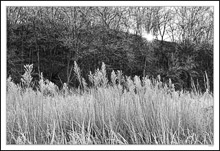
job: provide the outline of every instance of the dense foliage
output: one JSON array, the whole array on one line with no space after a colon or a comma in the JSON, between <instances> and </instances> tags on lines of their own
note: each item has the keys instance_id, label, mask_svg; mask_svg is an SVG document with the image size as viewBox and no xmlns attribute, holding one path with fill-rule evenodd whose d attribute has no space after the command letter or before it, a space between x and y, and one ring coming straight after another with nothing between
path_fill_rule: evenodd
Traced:
<instances>
[{"instance_id":1,"label":"dense foliage","mask_svg":"<svg viewBox=\"0 0 220 151\"><path fill-rule=\"evenodd\" d=\"M136 11L130 8L126 8L122 11L120 7L113 8L109 7L100 8L98 7L74 7L72 8L66 7L8 7L7 12L7 76L11 75L15 82L19 82L23 73L23 66L26 64L34 64L33 80L39 80L41 71L43 76L61 87L64 82L72 86L78 86L79 84L77 77L74 73L74 61L76 61L81 69L81 75L89 83L88 76L90 71L94 71L103 61L106 64L107 74L110 79L111 70L122 70L125 75L132 76L136 75L140 76L147 75L151 77L155 77L161 74L162 80L166 81L171 78L177 89L188 89L195 87L200 90L204 91L207 87L205 79L209 79L210 90L213 91L213 42L210 42L210 35L206 40L201 40L209 28L202 26L201 31L204 30L204 34L196 35L193 37L189 34L185 38L178 41L169 42L162 40L156 40L149 42L140 36L137 31L134 35L125 30L124 26L130 23L125 20L130 17L132 10L135 14ZM152 29L155 32L160 30L157 25L162 24L156 24L159 19L155 18L152 22ZM197 11L210 11L201 8ZM199 28L194 28L200 32L200 25L197 25ZM122 13L128 11L129 16ZM157 12L154 8L150 12ZM205 77L207 72L208 78Z\"/></svg>"},{"instance_id":2,"label":"dense foliage","mask_svg":"<svg viewBox=\"0 0 220 151\"><path fill-rule=\"evenodd\" d=\"M15 84L10 76L7 80L7 104L7 123L7 144L53 144L57 145L66 144L106 144L110 145L129 144L149 144L153 145L160 144L167 145L194 144L213 145L214 140L214 99L212 94L207 91L202 94L196 91L192 92L174 91L171 80L168 85L161 82L159 75L157 79L150 80L147 76L142 79L136 75L132 81L131 77L123 77L121 72L116 72L112 71L111 76L110 83L106 76L106 68L104 63L96 71L89 74L89 80L95 87L87 87L86 83L80 75L80 69L75 61L74 66L74 72L85 90L69 88L65 83L61 90L53 83L41 75L39 82L39 89L35 90L32 89L32 75L33 65L28 65L24 66L25 72L22 76L20 84ZM123 85L122 81L124 81L127 89L123 89Z\"/></svg>"}]
</instances>

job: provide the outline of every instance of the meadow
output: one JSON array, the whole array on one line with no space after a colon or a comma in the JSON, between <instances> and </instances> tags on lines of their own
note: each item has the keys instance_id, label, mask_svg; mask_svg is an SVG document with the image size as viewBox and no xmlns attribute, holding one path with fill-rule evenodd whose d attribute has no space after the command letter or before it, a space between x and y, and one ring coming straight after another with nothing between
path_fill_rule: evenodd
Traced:
<instances>
[{"instance_id":1,"label":"meadow","mask_svg":"<svg viewBox=\"0 0 220 151\"><path fill-rule=\"evenodd\" d=\"M76 63L74 70L81 86L77 89L69 88L64 84L64 88L60 89L54 84L48 80L44 79L42 74L38 89L34 90L31 85L32 81L31 72L33 66L26 66L21 84L15 84L10 77L7 80L6 112L7 126L7 144L54 144L58 145L65 144L110 144L114 145L131 144L145 144L149 145L162 144L168 144L172 145L183 144L213 144L214 127L213 108L214 101L213 94L208 90L204 93L197 91L175 91L174 86L171 81L167 84L162 83L159 75L157 79L151 79L148 77L141 78L137 76L133 77L122 76L122 72L113 70L109 81L106 75L105 64L103 63L102 67L89 75L89 78L93 86L89 87L85 81L80 75L80 70Z\"/></svg>"}]
</instances>

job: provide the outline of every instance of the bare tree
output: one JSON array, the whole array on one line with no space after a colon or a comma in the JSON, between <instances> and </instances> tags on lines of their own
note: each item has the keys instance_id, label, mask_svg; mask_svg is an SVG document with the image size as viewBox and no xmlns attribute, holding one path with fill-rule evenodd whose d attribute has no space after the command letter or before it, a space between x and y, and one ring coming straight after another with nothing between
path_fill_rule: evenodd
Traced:
<instances>
[{"instance_id":1,"label":"bare tree","mask_svg":"<svg viewBox=\"0 0 220 151\"><path fill-rule=\"evenodd\" d=\"M180 35L179 40L184 42L186 40L197 43L200 43L206 39L212 37L213 25L213 11L211 7L175 7L175 12L174 12L176 15L173 19L177 20L176 24L173 26L176 26L176 37L178 33Z\"/></svg>"}]
</instances>

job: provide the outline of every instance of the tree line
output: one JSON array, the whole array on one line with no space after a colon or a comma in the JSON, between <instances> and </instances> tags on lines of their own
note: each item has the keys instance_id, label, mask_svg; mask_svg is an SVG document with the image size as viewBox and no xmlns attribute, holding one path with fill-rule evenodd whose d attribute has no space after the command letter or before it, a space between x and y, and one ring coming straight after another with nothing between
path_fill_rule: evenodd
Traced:
<instances>
[{"instance_id":1,"label":"tree line","mask_svg":"<svg viewBox=\"0 0 220 151\"><path fill-rule=\"evenodd\" d=\"M194 87L203 91L207 88L205 73L207 73L211 92L213 88L213 8L211 7L7 7L7 75L10 75L15 82L19 82L24 71L24 65L29 64L34 64L34 69L33 78L38 79L41 72L43 72L43 76L61 87L64 82L72 86L78 86L79 84L74 73L74 62L75 60L81 69L81 74L88 82L88 74L101 66L103 61L106 66L107 74L109 77L112 70L121 70L124 75L131 76L137 75L142 77L147 75L153 78L160 74L164 82L171 79L175 85L176 89L190 89ZM151 33L155 36L155 40L151 42L142 37L144 32Z\"/></svg>"}]
</instances>

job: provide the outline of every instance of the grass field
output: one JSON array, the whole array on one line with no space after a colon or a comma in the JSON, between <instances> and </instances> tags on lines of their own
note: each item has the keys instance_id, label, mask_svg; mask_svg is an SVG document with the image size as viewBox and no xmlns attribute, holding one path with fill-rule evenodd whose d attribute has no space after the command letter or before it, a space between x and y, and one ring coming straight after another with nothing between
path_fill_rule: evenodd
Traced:
<instances>
[{"instance_id":1,"label":"grass field","mask_svg":"<svg viewBox=\"0 0 220 151\"><path fill-rule=\"evenodd\" d=\"M147 78L141 80L137 75L134 79L128 78L125 79L127 90L119 83L114 82L120 79L120 74L112 73L111 80L111 84L108 84L104 67L90 75L90 80L94 83L94 87L88 88L83 80L81 81L86 91L72 90L65 88L61 90L57 90L51 82L41 80L41 86L39 90L35 91L29 87L24 89L21 85L17 85L9 78L7 81L7 94L6 98L7 114L7 144L213 144L214 131L213 130L213 105L214 101L212 93L207 92L203 93L191 92L183 92L169 91L170 89L167 85L162 86L160 81L156 80L153 81ZM26 77L28 77L28 71L26 71Z\"/></svg>"}]
</instances>

